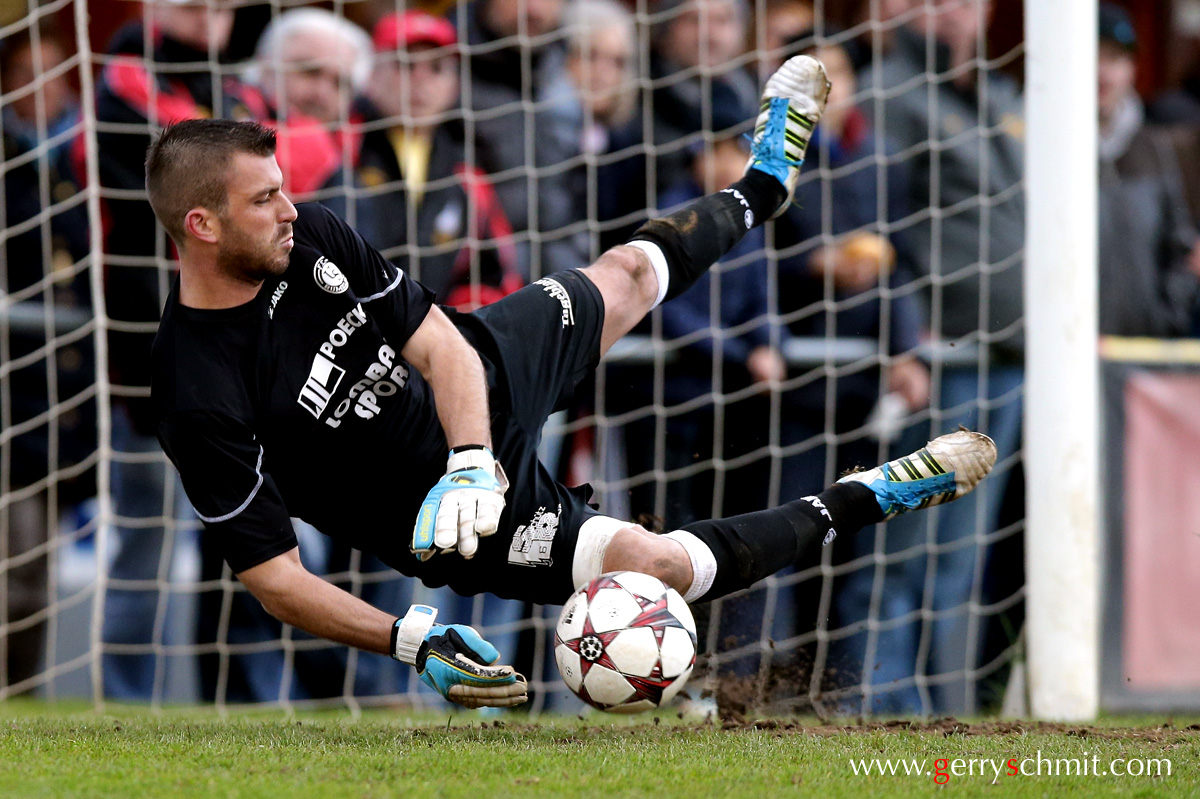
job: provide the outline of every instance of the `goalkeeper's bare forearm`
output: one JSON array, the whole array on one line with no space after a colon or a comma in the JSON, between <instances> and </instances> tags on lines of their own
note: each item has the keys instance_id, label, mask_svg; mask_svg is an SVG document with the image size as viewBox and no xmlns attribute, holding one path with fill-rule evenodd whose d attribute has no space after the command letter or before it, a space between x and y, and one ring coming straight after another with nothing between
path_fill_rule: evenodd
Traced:
<instances>
[{"instance_id":1,"label":"goalkeeper's bare forearm","mask_svg":"<svg viewBox=\"0 0 1200 799\"><path fill-rule=\"evenodd\" d=\"M472 628L466 626L435 624L436 609L416 604L399 620L307 571L301 563L297 547L292 550L238 574L239 578L274 618L320 637L364 650L387 655L414 666L422 680L448 700L470 708L513 706L527 701L527 682L509 666L497 664L501 654Z\"/></svg>"},{"instance_id":2,"label":"goalkeeper's bare forearm","mask_svg":"<svg viewBox=\"0 0 1200 799\"><path fill-rule=\"evenodd\" d=\"M237 574L238 578L272 616L281 621L319 637L367 651L391 655L390 644L391 629L397 617L381 610L311 573L301 563L297 547L287 552Z\"/></svg>"}]
</instances>

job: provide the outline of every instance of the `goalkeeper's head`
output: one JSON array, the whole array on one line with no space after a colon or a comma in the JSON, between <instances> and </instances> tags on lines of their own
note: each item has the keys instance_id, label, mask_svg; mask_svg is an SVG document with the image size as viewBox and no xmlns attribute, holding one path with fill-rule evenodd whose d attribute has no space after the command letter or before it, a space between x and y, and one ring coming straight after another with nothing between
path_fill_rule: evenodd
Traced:
<instances>
[{"instance_id":1,"label":"goalkeeper's head","mask_svg":"<svg viewBox=\"0 0 1200 799\"><path fill-rule=\"evenodd\" d=\"M146 157L146 183L150 203L158 219L179 249L181 261L196 260L205 254L223 271L237 271L239 279L260 280L286 269L291 246L291 223L296 217L295 209L282 190L282 174L275 158L276 142L275 131L257 123L214 119L196 119L170 125L152 142Z\"/></svg>"}]
</instances>

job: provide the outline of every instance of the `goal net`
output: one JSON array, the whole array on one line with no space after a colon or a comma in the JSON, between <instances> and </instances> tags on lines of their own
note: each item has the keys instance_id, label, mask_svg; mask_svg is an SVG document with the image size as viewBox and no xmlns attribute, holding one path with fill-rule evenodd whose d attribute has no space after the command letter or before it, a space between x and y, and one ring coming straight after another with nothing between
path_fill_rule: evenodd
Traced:
<instances>
[{"instance_id":1,"label":"goal net","mask_svg":"<svg viewBox=\"0 0 1200 799\"><path fill-rule=\"evenodd\" d=\"M0 699L20 694L163 703L439 706L407 666L315 639L269 618L211 547L155 437L149 398L149 344L174 274L175 251L147 205L140 166L149 137L165 124L195 115L261 119L280 130L280 159L291 195L324 202L390 258L456 305L485 303L546 274L587 264L645 220L739 178L762 83L784 57L806 51L824 60L835 83L828 113L811 146L792 209L748 237L688 294L656 311L608 355L572 407L546 424L542 459L567 484L590 483L603 512L665 530L815 494L846 470L897 457L962 424L993 436L1001 454L996 471L970 499L882 524L824 547L819 560L701 611L702 658L686 709L836 715L977 713L997 706L1020 648L1023 609L1021 436L1024 219L1021 20L979 0L635 0L489 0L409 6L399 0L349 0L327 13L287 0L261 4L56 0L3 21L0 69L5 198L0 291ZM578 711L551 658L556 609L426 588L297 521L302 558L309 569L397 616L415 601L439 606L442 619L474 625L529 677L535 711ZM538 528L512 548L533 564ZM407 16L419 7L452 23Z\"/></svg>"}]
</instances>

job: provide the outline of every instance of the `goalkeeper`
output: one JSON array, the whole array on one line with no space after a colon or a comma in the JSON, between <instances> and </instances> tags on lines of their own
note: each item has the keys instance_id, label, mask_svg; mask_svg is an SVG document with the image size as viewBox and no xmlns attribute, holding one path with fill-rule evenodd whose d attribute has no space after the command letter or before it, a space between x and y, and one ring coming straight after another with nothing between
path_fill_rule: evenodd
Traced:
<instances>
[{"instance_id":1,"label":"goalkeeper","mask_svg":"<svg viewBox=\"0 0 1200 799\"><path fill-rule=\"evenodd\" d=\"M821 543L905 511L957 498L972 490L993 464L996 450L987 437L965 431L943 436L907 458L847 477L823 492L783 506L730 519L702 521L661 536L602 514L588 504L589 489L563 487L537 462L537 441L546 416L565 403L607 350L655 306L680 294L750 229L786 208L829 87L821 63L802 55L789 61L768 81L744 178L673 215L647 223L628 245L612 249L586 269L557 273L471 314L448 312L332 214L317 205L294 207L286 197L274 155L274 133L253 123L198 119L171 126L150 146L146 163L148 196L159 220L179 248L180 268L154 344L152 395L164 449L179 470L189 497L231 568L270 614L312 634L411 663L442 696L469 707L514 705L526 700L526 684L472 628L435 623L436 610L416 605L399 620L308 572L302 567L289 517L294 516L430 585L554 605L601 572L629 569L656 575L692 602L718 598L813 555Z\"/></svg>"}]
</instances>

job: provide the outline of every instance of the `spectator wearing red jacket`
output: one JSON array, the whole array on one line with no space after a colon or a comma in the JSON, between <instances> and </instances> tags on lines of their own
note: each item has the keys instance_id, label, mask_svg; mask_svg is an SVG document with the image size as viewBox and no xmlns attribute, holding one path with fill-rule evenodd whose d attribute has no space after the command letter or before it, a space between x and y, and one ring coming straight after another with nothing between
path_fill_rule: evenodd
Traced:
<instances>
[{"instance_id":1,"label":"spectator wearing red jacket","mask_svg":"<svg viewBox=\"0 0 1200 799\"><path fill-rule=\"evenodd\" d=\"M519 286L511 227L490 183L469 161L459 105L459 63L454 47L458 38L450 22L417 10L384 16L373 30L373 43L378 57L363 100L358 107L364 122L356 169L344 202L331 201L329 205L348 219L369 243L437 294L440 302L452 305L479 306Z\"/></svg>"}]
</instances>

